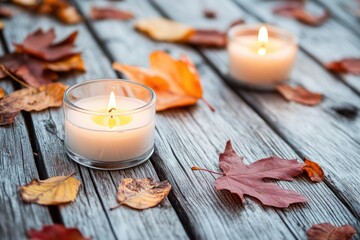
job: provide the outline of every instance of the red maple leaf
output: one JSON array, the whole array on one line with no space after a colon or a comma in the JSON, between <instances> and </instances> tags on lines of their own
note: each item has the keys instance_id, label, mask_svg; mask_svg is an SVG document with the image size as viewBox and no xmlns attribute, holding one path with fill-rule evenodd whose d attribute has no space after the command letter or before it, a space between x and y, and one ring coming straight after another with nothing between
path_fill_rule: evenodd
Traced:
<instances>
[{"instance_id":1,"label":"red maple leaf","mask_svg":"<svg viewBox=\"0 0 360 240\"><path fill-rule=\"evenodd\" d=\"M303 165L295 160L289 160L276 157L271 157L259 160L249 165L244 165L243 160L244 158L236 154L230 141L228 140L224 153L220 154L219 159L219 165L223 173L219 173L196 167L191 168L194 170L205 170L222 176L216 179L216 183L215 186L217 190L221 190L225 189L238 195L244 201L244 195L252 196L257 199L264 205L282 208L288 207L291 203L298 203L307 201L306 197L292 190L283 189L274 183L264 182L263 180L267 178L282 180L294 180L293 177L301 174Z\"/></svg>"},{"instance_id":2,"label":"red maple leaf","mask_svg":"<svg viewBox=\"0 0 360 240\"><path fill-rule=\"evenodd\" d=\"M28 231L28 235L30 239L31 240L57 240L61 239L72 240L90 240L90 238L85 238L77 228L67 228L64 226L59 224L55 224L53 225L49 225L45 226L40 230L31 229Z\"/></svg>"},{"instance_id":3,"label":"red maple leaf","mask_svg":"<svg viewBox=\"0 0 360 240\"><path fill-rule=\"evenodd\" d=\"M307 234L308 240L350 240L356 233L356 232L355 228L350 225L345 225L338 227L333 225L329 223L322 223L318 224L314 224L307 232Z\"/></svg>"}]
</instances>

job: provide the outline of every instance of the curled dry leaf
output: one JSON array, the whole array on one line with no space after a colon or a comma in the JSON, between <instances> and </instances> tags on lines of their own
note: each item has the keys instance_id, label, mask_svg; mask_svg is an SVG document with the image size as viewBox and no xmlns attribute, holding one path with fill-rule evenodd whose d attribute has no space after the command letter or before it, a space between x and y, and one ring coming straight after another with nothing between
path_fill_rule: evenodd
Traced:
<instances>
[{"instance_id":1,"label":"curled dry leaf","mask_svg":"<svg viewBox=\"0 0 360 240\"><path fill-rule=\"evenodd\" d=\"M202 89L199 76L195 67L192 62L188 58L184 56L178 60L173 58L165 52L159 51L155 51L149 56L150 64L150 69L146 69L134 66L124 65L117 63L113 64L114 69L120 71L132 80L146 85L152 88L155 92L157 97L156 110L160 111L171 108L185 106L195 104L198 99L202 98Z\"/></svg>"},{"instance_id":2,"label":"curled dry leaf","mask_svg":"<svg viewBox=\"0 0 360 240\"><path fill-rule=\"evenodd\" d=\"M151 38L158 41L177 42L185 43L193 45L211 47L225 47L226 43L226 32L212 29L196 29L192 27L173 21L161 18L152 18L150 19L143 19L136 22L135 27L137 30L142 32L146 34ZM234 25L240 24L245 21L241 19L231 23L230 27Z\"/></svg>"},{"instance_id":3,"label":"curled dry leaf","mask_svg":"<svg viewBox=\"0 0 360 240\"><path fill-rule=\"evenodd\" d=\"M134 16L132 12L122 10L114 8L115 7L92 7L91 10L91 18L95 20L111 19L124 20L128 20L133 18Z\"/></svg>"},{"instance_id":4,"label":"curled dry leaf","mask_svg":"<svg viewBox=\"0 0 360 240\"><path fill-rule=\"evenodd\" d=\"M139 19L135 24L135 29L146 34L153 39L158 41L179 42L183 42L187 40L191 36L195 30L191 27L177 22L162 18L151 18L147 19Z\"/></svg>"},{"instance_id":5,"label":"curled dry leaf","mask_svg":"<svg viewBox=\"0 0 360 240\"><path fill-rule=\"evenodd\" d=\"M166 198L169 193L171 189L171 184L167 181L157 181L153 179L149 178L138 179L128 178L124 178L121 182L118 188L117 200L119 201L119 206L126 205L132 208L136 209L141 210L157 206L161 202ZM114 209L118 207L113 208Z\"/></svg>"},{"instance_id":6,"label":"curled dry leaf","mask_svg":"<svg viewBox=\"0 0 360 240\"><path fill-rule=\"evenodd\" d=\"M360 75L360 58L346 58L338 61L334 61L327 64L325 66L327 69L335 73L348 73L356 75Z\"/></svg>"},{"instance_id":7,"label":"curled dry leaf","mask_svg":"<svg viewBox=\"0 0 360 240\"><path fill-rule=\"evenodd\" d=\"M5 7L0 7L0 18L11 18L13 16L13 12L12 9Z\"/></svg>"},{"instance_id":8,"label":"curled dry leaf","mask_svg":"<svg viewBox=\"0 0 360 240\"><path fill-rule=\"evenodd\" d=\"M5 92L3 88L0 87L0 100L5 96Z\"/></svg>"},{"instance_id":9,"label":"curled dry leaf","mask_svg":"<svg viewBox=\"0 0 360 240\"><path fill-rule=\"evenodd\" d=\"M301 174L303 164L299 163L294 159L294 160L283 159L278 157L271 157L259 160L249 165L245 165L243 162L244 158L236 154L230 141L228 140L224 153L220 154L219 159L219 165L222 172L216 172L197 167L193 167L192 170L204 170L221 176L216 179L215 186L217 190L228 190L231 192L237 194L244 202L244 195L252 196L260 201L264 205L281 208L285 208L294 203L306 202L308 200L303 195L291 190L283 189L275 184L263 181L263 179L268 178L280 180L286 180L291 181L296 176Z\"/></svg>"},{"instance_id":10,"label":"curled dry leaf","mask_svg":"<svg viewBox=\"0 0 360 240\"><path fill-rule=\"evenodd\" d=\"M42 226L44 227L40 230L31 229L27 231L27 234L30 240L61 240L59 239L68 240L90 240L90 238L85 238L80 231L76 228L68 228L62 225L58 224L53 224L55 225L50 225Z\"/></svg>"},{"instance_id":11,"label":"curled dry leaf","mask_svg":"<svg viewBox=\"0 0 360 240\"><path fill-rule=\"evenodd\" d=\"M335 226L329 223L321 223L319 224L314 224L307 232L307 236L308 240L351 240L351 239L356 233L356 232L355 228L350 225L345 225L338 227Z\"/></svg>"},{"instance_id":12,"label":"curled dry leaf","mask_svg":"<svg viewBox=\"0 0 360 240\"><path fill-rule=\"evenodd\" d=\"M67 176L57 176L49 178L45 180L39 180L35 179L25 186L21 186L20 191L21 198L26 202L35 203L42 205L57 205L74 201L77 195L81 183L75 178L72 176L76 173L73 173Z\"/></svg>"},{"instance_id":13,"label":"curled dry leaf","mask_svg":"<svg viewBox=\"0 0 360 240\"><path fill-rule=\"evenodd\" d=\"M58 72L66 72L75 70L82 71L86 71L80 53L73 50L78 32L74 32L60 42L55 43L56 36L54 30L44 31L40 29L28 35L25 39L23 43L15 44L16 53L8 54L0 58L0 63L6 70L2 69L3 72L0 71L0 77L4 77L9 74L9 72L21 78L30 85L34 87L39 87L52 81L58 79Z\"/></svg>"},{"instance_id":14,"label":"curled dry leaf","mask_svg":"<svg viewBox=\"0 0 360 240\"><path fill-rule=\"evenodd\" d=\"M322 14L317 16L313 15L306 10L303 2L294 1L290 1L285 3L274 8L273 11L276 14L284 16L289 17L295 18L298 21L306 24L312 26L317 26L321 25L327 21L327 20L331 15L329 11L328 10L324 10Z\"/></svg>"},{"instance_id":15,"label":"curled dry leaf","mask_svg":"<svg viewBox=\"0 0 360 240\"><path fill-rule=\"evenodd\" d=\"M324 173L321 167L316 163L306 158L304 159L305 165L304 167L303 165L303 170L311 180L311 181L316 182L320 182L324 180Z\"/></svg>"},{"instance_id":16,"label":"curled dry leaf","mask_svg":"<svg viewBox=\"0 0 360 240\"><path fill-rule=\"evenodd\" d=\"M41 14L45 14L52 15L56 17L61 21L67 24L75 24L81 22L82 18L74 6L73 6L66 0L40 0L42 1L36 0L10 0L14 3L27 9Z\"/></svg>"},{"instance_id":17,"label":"curled dry leaf","mask_svg":"<svg viewBox=\"0 0 360 240\"><path fill-rule=\"evenodd\" d=\"M317 105L321 102L323 98L323 94L311 92L304 88L299 86L295 87L283 84L284 85L279 85L277 86L277 90L285 99L289 101L293 101L306 105L313 106Z\"/></svg>"},{"instance_id":18,"label":"curled dry leaf","mask_svg":"<svg viewBox=\"0 0 360 240\"><path fill-rule=\"evenodd\" d=\"M33 88L27 88L21 89L11 93L0 100L0 126L10 124L14 122L15 118L21 110L30 111L40 111L46 109L50 107L58 107L62 105L63 95L67 87L60 83L49 83L51 84L44 85L37 89Z\"/></svg>"}]
</instances>

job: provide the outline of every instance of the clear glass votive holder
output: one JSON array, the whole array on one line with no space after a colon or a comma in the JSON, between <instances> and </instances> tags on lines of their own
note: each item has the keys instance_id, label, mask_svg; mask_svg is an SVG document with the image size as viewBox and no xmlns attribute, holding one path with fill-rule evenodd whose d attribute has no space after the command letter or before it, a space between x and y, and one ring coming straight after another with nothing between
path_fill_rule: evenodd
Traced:
<instances>
[{"instance_id":1,"label":"clear glass votive holder","mask_svg":"<svg viewBox=\"0 0 360 240\"><path fill-rule=\"evenodd\" d=\"M229 71L230 77L234 82L251 89L266 90L274 89L278 84L287 82L294 64L298 47L295 36L291 33L277 27L266 25L238 25L229 29L228 34L228 41L227 48L229 59ZM265 26L267 35L259 38L259 31L262 26Z\"/></svg>"},{"instance_id":2,"label":"clear glass votive holder","mask_svg":"<svg viewBox=\"0 0 360 240\"><path fill-rule=\"evenodd\" d=\"M92 80L77 84L67 89L64 95L65 137L65 146L67 155L73 160L82 165L92 168L106 170L129 168L140 164L149 159L154 150L154 141L156 105L156 95L152 89L142 84L125 80L117 79L100 79L98 80Z\"/></svg>"}]
</instances>

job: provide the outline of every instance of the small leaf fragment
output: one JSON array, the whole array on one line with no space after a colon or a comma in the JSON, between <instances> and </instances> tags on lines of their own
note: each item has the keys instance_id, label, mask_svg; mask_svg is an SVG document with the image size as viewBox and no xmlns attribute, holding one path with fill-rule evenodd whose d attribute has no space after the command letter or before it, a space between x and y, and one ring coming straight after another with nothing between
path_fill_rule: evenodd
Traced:
<instances>
[{"instance_id":1,"label":"small leaf fragment","mask_svg":"<svg viewBox=\"0 0 360 240\"><path fill-rule=\"evenodd\" d=\"M21 186L20 191L21 196L24 202L36 203L42 205L57 205L74 201L77 195L79 188L81 184L77 179L73 177L74 173L67 176L57 176L49 178L45 180L39 180L35 179L25 186Z\"/></svg>"},{"instance_id":2,"label":"small leaf fragment","mask_svg":"<svg viewBox=\"0 0 360 240\"><path fill-rule=\"evenodd\" d=\"M355 228L350 225L345 225L338 227L333 225L329 223L321 223L319 224L314 224L307 232L307 239L310 240L351 240L351 239L356 233L356 232Z\"/></svg>"},{"instance_id":3,"label":"small leaf fragment","mask_svg":"<svg viewBox=\"0 0 360 240\"><path fill-rule=\"evenodd\" d=\"M62 239L71 240L89 240L92 238L85 238L80 231L76 228L68 228L62 225L58 224L53 224L55 225L47 225L43 226L41 230L39 230L31 229L27 231L27 236L28 236L30 240L58 240Z\"/></svg>"},{"instance_id":4,"label":"small leaf fragment","mask_svg":"<svg viewBox=\"0 0 360 240\"><path fill-rule=\"evenodd\" d=\"M204 17L209 19L213 19L217 18L217 14L214 10L208 9L204 9L203 12Z\"/></svg>"},{"instance_id":5,"label":"small leaf fragment","mask_svg":"<svg viewBox=\"0 0 360 240\"><path fill-rule=\"evenodd\" d=\"M5 7L0 7L0 18L11 18L13 16L13 12L12 9Z\"/></svg>"},{"instance_id":6,"label":"small leaf fragment","mask_svg":"<svg viewBox=\"0 0 360 240\"><path fill-rule=\"evenodd\" d=\"M153 179L149 178L138 179L128 178L124 178L121 182L118 189L117 199L120 205L126 205L132 208L136 209L141 210L157 206L161 202L166 198L169 193L171 189L171 184L167 181L157 181Z\"/></svg>"},{"instance_id":7,"label":"small leaf fragment","mask_svg":"<svg viewBox=\"0 0 360 240\"><path fill-rule=\"evenodd\" d=\"M93 7L92 6L90 15L93 20L115 19L120 20L128 20L133 18L134 16L135 15L131 12L118 9L117 9L113 7Z\"/></svg>"},{"instance_id":8,"label":"small leaf fragment","mask_svg":"<svg viewBox=\"0 0 360 240\"><path fill-rule=\"evenodd\" d=\"M360 58L344 58L344 59L336 61L331 62L326 64L325 67L329 70L335 73L347 73L356 75L360 75Z\"/></svg>"},{"instance_id":9,"label":"small leaf fragment","mask_svg":"<svg viewBox=\"0 0 360 240\"><path fill-rule=\"evenodd\" d=\"M323 171L321 167L316 163L306 158L304 159L305 165L302 169L313 182L319 182L323 181L325 176Z\"/></svg>"},{"instance_id":10,"label":"small leaf fragment","mask_svg":"<svg viewBox=\"0 0 360 240\"><path fill-rule=\"evenodd\" d=\"M205 30L197 29L196 29L193 34L190 35L186 42L192 45L196 45L208 47L217 47L222 48L226 46L226 34L227 33L216 30L211 30L203 29Z\"/></svg>"},{"instance_id":11,"label":"small leaf fragment","mask_svg":"<svg viewBox=\"0 0 360 240\"><path fill-rule=\"evenodd\" d=\"M5 92L3 88L0 87L0 100L5 96Z\"/></svg>"},{"instance_id":12,"label":"small leaf fragment","mask_svg":"<svg viewBox=\"0 0 360 240\"><path fill-rule=\"evenodd\" d=\"M194 29L190 27L180 23L166 19L162 18L151 18L147 19L143 19L139 20L135 23L135 29L146 34L153 39L159 41L179 42L184 41L194 32Z\"/></svg>"},{"instance_id":13,"label":"small leaf fragment","mask_svg":"<svg viewBox=\"0 0 360 240\"><path fill-rule=\"evenodd\" d=\"M41 87L37 89L33 88L27 88L21 89L11 93L0 100L0 126L9 124L13 122L16 116L21 110L30 111L40 111L46 109L50 107L58 107L62 105L63 95L67 87L60 83L51 83Z\"/></svg>"},{"instance_id":14,"label":"small leaf fragment","mask_svg":"<svg viewBox=\"0 0 360 240\"><path fill-rule=\"evenodd\" d=\"M314 106L319 104L323 99L323 94L311 92L308 90L304 88L299 86L293 87L289 85L281 84L283 85L278 85L276 89L287 101L294 101L305 105Z\"/></svg>"}]
</instances>

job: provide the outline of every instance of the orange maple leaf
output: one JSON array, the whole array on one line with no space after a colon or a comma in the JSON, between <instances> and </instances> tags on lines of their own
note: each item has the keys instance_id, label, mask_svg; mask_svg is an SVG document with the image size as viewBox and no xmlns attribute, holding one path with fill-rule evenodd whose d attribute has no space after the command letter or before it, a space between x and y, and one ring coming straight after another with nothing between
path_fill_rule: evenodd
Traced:
<instances>
[{"instance_id":1,"label":"orange maple leaf","mask_svg":"<svg viewBox=\"0 0 360 240\"><path fill-rule=\"evenodd\" d=\"M195 104L197 100L202 98L203 92L199 76L195 67L189 58L185 56L181 56L180 59L175 59L163 51L155 51L149 56L150 65L150 69L141 68L135 66L123 65L119 63L113 63L114 69L120 71L132 80L146 85L152 88L155 92L157 96L156 108L158 112L166 109L177 107L181 107Z\"/></svg>"}]
</instances>

